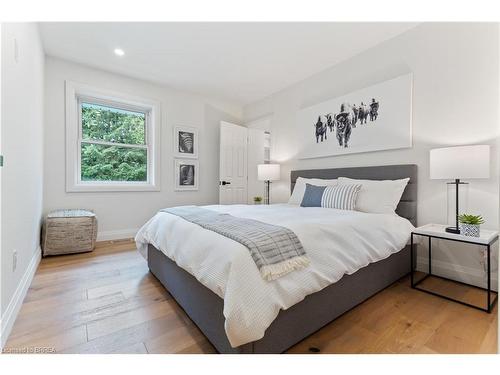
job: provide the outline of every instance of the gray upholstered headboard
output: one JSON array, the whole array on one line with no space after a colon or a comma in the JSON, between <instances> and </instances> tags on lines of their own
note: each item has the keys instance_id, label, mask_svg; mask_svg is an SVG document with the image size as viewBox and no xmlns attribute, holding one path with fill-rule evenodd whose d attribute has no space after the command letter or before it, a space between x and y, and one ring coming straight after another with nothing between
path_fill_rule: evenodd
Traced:
<instances>
[{"instance_id":1,"label":"gray upholstered headboard","mask_svg":"<svg viewBox=\"0 0 500 375\"><path fill-rule=\"evenodd\" d=\"M293 191L297 177L310 178L333 179L340 177L345 177L359 179L388 180L400 179L409 177L410 180L403 194L399 204L396 210L397 214L408 219L413 225L417 226L417 165L407 164L409 165L394 165L380 166L358 167L323 169L303 170L291 171L291 190Z\"/></svg>"}]
</instances>

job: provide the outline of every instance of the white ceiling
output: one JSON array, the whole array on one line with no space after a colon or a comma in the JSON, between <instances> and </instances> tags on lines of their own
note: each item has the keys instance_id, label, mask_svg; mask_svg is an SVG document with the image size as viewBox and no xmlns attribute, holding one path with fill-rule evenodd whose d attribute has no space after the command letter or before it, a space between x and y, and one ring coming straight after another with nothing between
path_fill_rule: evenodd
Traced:
<instances>
[{"instance_id":1,"label":"white ceiling","mask_svg":"<svg viewBox=\"0 0 500 375\"><path fill-rule=\"evenodd\" d=\"M113 72L162 84L185 91L231 100L243 105L259 100L319 72L383 41L391 38L415 26L415 23L80 23L41 23L40 27L44 46L47 54ZM125 56L117 57L112 51L118 47L125 51Z\"/></svg>"}]
</instances>

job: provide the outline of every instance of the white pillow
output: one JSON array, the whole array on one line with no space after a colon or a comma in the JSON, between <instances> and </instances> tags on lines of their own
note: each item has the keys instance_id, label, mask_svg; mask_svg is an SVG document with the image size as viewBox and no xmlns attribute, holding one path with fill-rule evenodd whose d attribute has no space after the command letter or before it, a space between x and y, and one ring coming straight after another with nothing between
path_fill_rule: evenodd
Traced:
<instances>
[{"instance_id":1,"label":"white pillow","mask_svg":"<svg viewBox=\"0 0 500 375\"><path fill-rule=\"evenodd\" d=\"M303 199L306 187L306 183L317 186L332 186L337 184L337 179L326 179L310 178L306 178L298 177L291 196L287 204L300 205Z\"/></svg>"},{"instance_id":2,"label":"white pillow","mask_svg":"<svg viewBox=\"0 0 500 375\"><path fill-rule=\"evenodd\" d=\"M344 177L339 177L338 181L339 185L354 184L361 184L362 186L357 197L356 210L369 213L394 213L401 198L405 188L409 181L409 178L397 180L370 180L352 179Z\"/></svg>"}]
</instances>

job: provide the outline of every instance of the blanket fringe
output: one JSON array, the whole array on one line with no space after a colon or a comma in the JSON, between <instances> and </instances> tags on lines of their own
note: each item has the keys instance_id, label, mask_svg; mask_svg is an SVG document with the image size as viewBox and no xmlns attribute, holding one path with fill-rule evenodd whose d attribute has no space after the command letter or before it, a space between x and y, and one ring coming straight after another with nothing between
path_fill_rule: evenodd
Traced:
<instances>
[{"instance_id":1,"label":"blanket fringe","mask_svg":"<svg viewBox=\"0 0 500 375\"><path fill-rule=\"evenodd\" d=\"M291 258L279 263L261 266L260 273L263 278L268 281L275 280L295 270L298 270L306 267L311 263L307 256L304 255Z\"/></svg>"}]
</instances>

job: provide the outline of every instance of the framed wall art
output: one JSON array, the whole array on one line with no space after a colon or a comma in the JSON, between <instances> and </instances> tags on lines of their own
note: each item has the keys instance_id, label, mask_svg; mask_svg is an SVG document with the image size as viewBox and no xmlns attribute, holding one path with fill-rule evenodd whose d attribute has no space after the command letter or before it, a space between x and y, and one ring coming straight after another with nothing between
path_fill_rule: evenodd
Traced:
<instances>
[{"instance_id":1,"label":"framed wall art","mask_svg":"<svg viewBox=\"0 0 500 375\"><path fill-rule=\"evenodd\" d=\"M175 190L179 191L198 190L199 182L199 165L198 160L182 159L175 159L174 164L174 170Z\"/></svg>"},{"instance_id":2,"label":"framed wall art","mask_svg":"<svg viewBox=\"0 0 500 375\"><path fill-rule=\"evenodd\" d=\"M198 128L178 126L174 128L174 157L185 158L198 158Z\"/></svg>"},{"instance_id":3,"label":"framed wall art","mask_svg":"<svg viewBox=\"0 0 500 375\"><path fill-rule=\"evenodd\" d=\"M412 74L407 74L353 92L303 109L299 113L297 120L297 128L299 143L299 152L298 157L302 159L403 148L412 147Z\"/></svg>"}]
</instances>

